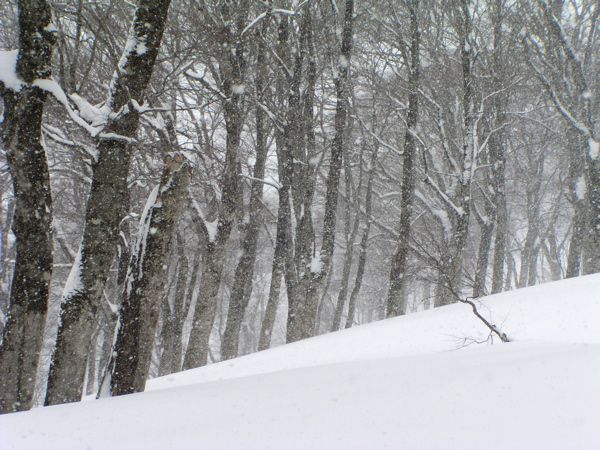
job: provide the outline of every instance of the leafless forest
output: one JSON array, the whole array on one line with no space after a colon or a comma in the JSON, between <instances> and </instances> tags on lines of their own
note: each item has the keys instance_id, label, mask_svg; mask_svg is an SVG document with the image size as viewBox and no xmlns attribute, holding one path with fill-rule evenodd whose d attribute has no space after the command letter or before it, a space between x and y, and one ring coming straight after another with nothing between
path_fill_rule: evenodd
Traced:
<instances>
[{"instance_id":1,"label":"leafless forest","mask_svg":"<svg viewBox=\"0 0 600 450\"><path fill-rule=\"evenodd\" d=\"M0 3L0 92L2 113L0 155L0 413L77 401L84 395L118 395L142 391L148 378L188 369L348 327L522 287L600 271L600 4L593 0L25 0L5 0Z\"/></svg>"}]
</instances>

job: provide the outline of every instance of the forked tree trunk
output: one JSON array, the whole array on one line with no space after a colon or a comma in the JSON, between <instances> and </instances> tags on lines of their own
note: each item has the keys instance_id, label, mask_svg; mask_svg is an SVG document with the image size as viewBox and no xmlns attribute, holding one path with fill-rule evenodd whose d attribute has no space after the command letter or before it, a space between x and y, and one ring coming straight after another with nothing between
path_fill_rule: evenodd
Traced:
<instances>
[{"instance_id":1,"label":"forked tree trunk","mask_svg":"<svg viewBox=\"0 0 600 450\"><path fill-rule=\"evenodd\" d=\"M139 122L139 113L134 109L133 101L141 104L157 56L166 22L170 0L140 0L133 21L128 42L112 81L107 104L113 113L124 109L122 114L108 123L98 145L98 159L94 162L91 189L87 203L83 236L79 251L63 293L63 299L56 345L50 368L45 405L51 405L81 400L85 370L85 363L100 300L116 250L119 224L127 212L124 207L128 202L127 178L132 150L130 140L135 137Z\"/></svg>"},{"instance_id":2,"label":"forked tree trunk","mask_svg":"<svg viewBox=\"0 0 600 450\"><path fill-rule=\"evenodd\" d=\"M30 84L35 80L50 78L52 50L55 38L51 28L51 12L49 4L43 0L18 1L19 51L16 63L17 76L23 83L19 90L14 86L5 86L0 73L0 93L4 101L4 111L2 125L2 139L14 188L15 212L12 228L16 239L16 256L7 318L0 349L0 413L24 410L31 408L47 310L53 259L51 226L52 218L49 173L45 150L41 142L41 133L44 104L48 93Z\"/></svg>"},{"instance_id":3,"label":"forked tree trunk","mask_svg":"<svg viewBox=\"0 0 600 450\"><path fill-rule=\"evenodd\" d=\"M164 277L164 264L182 209L191 177L191 169L180 154L172 158L167 156L160 184L153 192L148 200L141 222L136 248L130 262L123 298L114 353L114 361L110 378L111 396L144 391L150 367L155 333L160 310L160 302L162 298Z\"/></svg>"}]
</instances>

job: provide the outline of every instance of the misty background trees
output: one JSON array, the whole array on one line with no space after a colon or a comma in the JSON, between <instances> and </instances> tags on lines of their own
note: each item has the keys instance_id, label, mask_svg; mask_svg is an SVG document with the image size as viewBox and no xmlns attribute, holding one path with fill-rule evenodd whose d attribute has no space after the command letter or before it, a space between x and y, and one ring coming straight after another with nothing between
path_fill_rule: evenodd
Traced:
<instances>
[{"instance_id":1,"label":"misty background trees","mask_svg":"<svg viewBox=\"0 0 600 450\"><path fill-rule=\"evenodd\" d=\"M192 368L326 332L519 287L598 271L600 260L599 70L598 3L593 1L502 0L236 1L232 0L46 1L9 0L0 5L0 91L3 111L0 186L0 329L0 411L27 409L33 404L77 401L85 394L115 395L143 390L146 378Z\"/></svg>"}]
</instances>

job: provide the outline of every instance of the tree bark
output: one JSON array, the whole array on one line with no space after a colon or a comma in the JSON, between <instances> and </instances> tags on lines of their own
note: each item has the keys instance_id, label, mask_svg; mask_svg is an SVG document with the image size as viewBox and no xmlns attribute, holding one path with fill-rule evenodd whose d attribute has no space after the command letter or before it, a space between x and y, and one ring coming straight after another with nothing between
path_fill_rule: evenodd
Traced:
<instances>
[{"instance_id":1,"label":"tree bark","mask_svg":"<svg viewBox=\"0 0 600 450\"><path fill-rule=\"evenodd\" d=\"M354 4L353 0L346 0L340 53L338 64L338 76L335 82L337 102L334 127L336 132L333 139L326 187L325 206L321 249L318 255L314 255L311 262L307 262L299 268L302 275L297 298L288 312L287 333L287 342L292 342L312 336L314 332L320 290L331 267L334 250L336 227L339 181L347 132L348 120L350 105L350 84L349 75L353 36L353 19ZM305 218L308 211L304 211Z\"/></svg>"},{"instance_id":2,"label":"tree bark","mask_svg":"<svg viewBox=\"0 0 600 450\"><path fill-rule=\"evenodd\" d=\"M356 202L350 202L351 194L349 185L351 184L350 168L346 157L344 164L346 175L346 215L345 223L346 249L342 273L341 285L339 290L331 328L331 331L337 331L340 327L343 311L346 301L351 270L354 257L354 245L360 222L360 216L358 212L360 207L358 196L360 193L360 182L356 194ZM351 205L356 208L356 212L351 230L350 231L351 213ZM320 321L320 313L317 318L317 327ZM321 304L321 310L323 301Z\"/></svg>"},{"instance_id":3,"label":"tree bark","mask_svg":"<svg viewBox=\"0 0 600 450\"><path fill-rule=\"evenodd\" d=\"M542 153L539 157L534 156L530 158L529 165L534 172L528 176L526 192L527 204L527 217L528 225L527 232L523 249L521 253L521 264L519 273L518 288L534 285L537 277L537 257L539 252L540 226L539 220L540 212L540 193L543 177L544 157Z\"/></svg>"},{"instance_id":4,"label":"tree bark","mask_svg":"<svg viewBox=\"0 0 600 450\"><path fill-rule=\"evenodd\" d=\"M414 163L416 148L415 128L417 124L418 114L420 59L419 49L420 41L420 33L418 20L419 6L419 0L414 0L409 5L410 17L411 42L410 49L410 60L407 64L409 72L409 99L407 117L407 127L404 138L401 198L401 214L398 229L398 238L397 247L393 257L390 272L390 286L386 306L386 317L392 317L405 314L406 267L410 246L411 217L414 199L415 180Z\"/></svg>"},{"instance_id":5,"label":"tree bark","mask_svg":"<svg viewBox=\"0 0 600 450\"><path fill-rule=\"evenodd\" d=\"M226 248L238 210L239 186L238 153L243 125L243 93L235 88L244 85L246 62L244 53L245 43L242 33L248 12L248 2L243 2L237 11L233 11L227 3L223 5L222 16L225 20L220 34L222 38L221 47L223 53L219 55L219 69L222 81L221 86L223 110L226 127L226 149L225 162L220 185L221 191L221 201L219 205L216 236L206 241L205 256L200 289L194 313L191 332L183 364L184 370L206 365L208 361L210 335L214 323L217 306L217 297L221 280ZM236 32L231 26L232 21L236 23Z\"/></svg>"},{"instance_id":6,"label":"tree bark","mask_svg":"<svg viewBox=\"0 0 600 450\"><path fill-rule=\"evenodd\" d=\"M569 160L569 191L567 197L573 207L572 230L567 259L566 278L577 277L582 273L594 273L594 269L590 269L589 261L595 258L587 256L594 247L588 245L592 239L593 232L590 228L590 200L587 190L588 183L586 179L586 151L587 143L578 132L570 127L567 131L567 140Z\"/></svg>"},{"instance_id":7,"label":"tree bark","mask_svg":"<svg viewBox=\"0 0 600 450\"><path fill-rule=\"evenodd\" d=\"M285 276L288 298L288 311L289 303L294 301L294 294L297 284L292 241L291 220L290 195L292 180L292 161L290 147L291 141L288 136L291 131L290 127L295 127L294 117L291 111L295 104L295 91L289 85L287 77L280 71L277 76L276 95L278 109L285 109L284 92L289 92L287 108L288 118L285 129L282 131L276 127L275 135L279 182L278 197L278 210L275 243L268 300L263 318L259 337L258 350L263 350L269 348L278 307L281 288L282 277ZM281 60L289 63L288 47L289 31L289 25L287 17L282 17L278 29L278 53ZM304 52L299 52L296 61L294 77L299 77L299 59L303 57Z\"/></svg>"},{"instance_id":8,"label":"tree bark","mask_svg":"<svg viewBox=\"0 0 600 450\"><path fill-rule=\"evenodd\" d=\"M593 44L588 44L586 50L580 51L573 47L565 33L565 29L561 23L562 2L557 2L551 6L541 0L538 4L544 25L538 35L544 42L546 54L539 49L539 41L534 40L529 36L524 40L525 48L528 53L530 66L545 89L556 108L573 132L578 134L585 144L585 177L586 193L588 197L587 212L589 223L585 239L583 269L584 273L600 272L600 142L595 125L597 117L597 96L594 95L593 82L586 79L586 75L597 73L589 65L593 64L592 52ZM596 4L590 14L588 34L588 42L592 42L600 11ZM555 74L545 69L540 70L536 64L536 59L542 62L541 66L552 67L559 66ZM572 274L575 270L576 262L572 260ZM532 60L532 48L535 48L535 58Z\"/></svg>"},{"instance_id":9,"label":"tree bark","mask_svg":"<svg viewBox=\"0 0 600 450\"><path fill-rule=\"evenodd\" d=\"M492 283L491 294L502 292L506 255L508 224L508 215L506 203L506 154L505 150L506 140L505 136L506 116L506 111L508 104L508 93L502 91L507 62L503 26L505 14L503 1L495 0L493 5L494 25L493 52L492 56L493 84L494 89L497 93L493 100L493 121L495 130L489 139L489 148L492 176L495 225L494 248L492 274Z\"/></svg>"},{"instance_id":10,"label":"tree bark","mask_svg":"<svg viewBox=\"0 0 600 450\"><path fill-rule=\"evenodd\" d=\"M475 277L472 298L477 298L485 295L486 291L485 289L488 265L490 251L494 226L490 219L488 218L480 223L481 233L477 259Z\"/></svg>"},{"instance_id":11,"label":"tree bark","mask_svg":"<svg viewBox=\"0 0 600 450\"><path fill-rule=\"evenodd\" d=\"M177 237L177 271L173 302L169 302L168 295L163 305L163 326L161 331L163 346L160 360L159 371L159 376L167 375L181 370L182 346L182 334L186 311L186 288L189 269L188 260L185 254L183 237L178 234ZM189 289L193 290L194 286L190 284Z\"/></svg>"},{"instance_id":12,"label":"tree bark","mask_svg":"<svg viewBox=\"0 0 600 450\"><path fill-rule=\"evenodd\" d=\"M107 103L114 114L122 110L122 114L108 123L97 147L98 157L94 163L91 188L87 203L83 236L77 259L74 263L64 293L56 345L50 368L45 404L48 405L79 401L82 394L86 358L101 295L116 251L119 224L127 212L124 207L128 202L127 178L132 149L129 143L135 136L139 123L139 115L134 106L133 101L141 105L144 92L149 82L160 45L166 22L170 0L140 0L132 25L129 38L118 67L112 80Z\"/></svg>"},{"instance_id":13,"label":"tree bark","mask_svg":"<svg viewBox=\"0 0 600 450\"><path fill-rule=\"evenodd\" d=\"M49 4L42 0L23 1L18 2L19 50L16 66L17 76L24 84L19 91L13 90L14 86L6 86L0 80L0 93L4 101L4 111L2 125L2 137L13 185L15 201L15 211L12 227L16 240L16 255L7 320L4 328L0 350L0 413L25 410L31 407L47 311L53 260L52 235L52 209L49 173L45 150L41 141L41 132L44 106L47 96L46 92L31 84L37 79L49 79L51 72L51 57L55 38L51 26L51 12Z\"/></svg>"},{"instance_id":14,"label":"tree bark","mask_svg":"<svg viewBox=\"0 0 600 450\"><path fill-rule=\"evenodd\" d=\"M285 254L288 250L288 234L285 219L279 212L278 217L276 233L276 240L272 265L271 278L267 303L263 319L261 325L258 347L259 351L268 349L270 347L273 329L277 313L281 288L282 277L284 276L285 268ZM280 191L280 206L282 201L288 201L287 197L283 197Z\"/></svg>"},{"instance_id":15,"label":"tree bark","mask_svg":"<svg viewBox=\"0 0 600 450\"><path fill-rule=\"evenodd\" d=\"M375 169L379 148L376 142L370 162L367 182L365 200L365 223L361 239L357 267L354 284L350 296L348 308L348 314L346 319L345 328L349 328L353 326L356 313L358 296L361 289L366 263L368 247L368 242L372 220L371 216L372 212L372 198Z\"/></svg>"},{"instance_id":16,"label":"tree bark","mask_svg":"<svg viewBox=\"0 0 600 450\"><path fill-rule=\"evenodd\" d=\"M242 243L242 255L236 269L229 305L221 352L222 359L230 359L236 357L238 353L240 330L251 292L261 218L261 206L263 195L263 184L260 180L264 179L267 150L267 132L265 120L265 113L262 107L264 101L266 85L266 64L265 60L266 48L265 39L259 36L257 62L258 70L256 82L257 100L259 104L256 108L256 156L251 187L249 206L249 219L245 227L245 233Z\"/></svg>"},{"instance_id":17,"label":"tree bark","mask_svg":"<svg viewBox=\"0 0 600 450\"><path fill-rule=\"evenodd\" d=\"M112 368L110 382L112 396L144 391L150 367L155 333L158 320L163 289L164 271L164 261L177 225L191 177L191 169L182 156L178 155L172 158L167 155L160 184L150 196L140 223L140 229L134 253L130 261L119 321L117 337L114 349L114 364Z\"/></svg>"},{"instance_id":18,"label":"tree bark","mask_svg":"<svg viewBox=\"0 0 600 450\"><path fill-rule=\"evenodd\" d=\"M461 173L457 175L459 179L455 204L458 208L453 208L449 211L454 220L453 234L447 254L440 263L440 271L438 284L436 291L435 307L453 303L459 300L455 297L460 294L463 276L463 252L467 244L471 205L471 185L473 173L475 166L475 136L477 132L475 128L474 91L474 79L471 35L472 29L472 20L468 0L460 0L460 13L459 33L463 91L462 96L462 104L463 126L462 132L463 140Z\"/></svg>"}]
</instances>

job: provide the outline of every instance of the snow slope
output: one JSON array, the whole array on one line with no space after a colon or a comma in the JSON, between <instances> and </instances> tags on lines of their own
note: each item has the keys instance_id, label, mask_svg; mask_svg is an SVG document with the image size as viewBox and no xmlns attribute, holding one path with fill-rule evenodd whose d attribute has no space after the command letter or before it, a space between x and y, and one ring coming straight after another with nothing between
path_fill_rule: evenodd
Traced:
<instances>
[{"instance_id":1,"label":"snow slope","mask_svg":"<svg viewBox=\"0 0 600 450\"><path fill-rule=\"evenodd\" d=\"M468 305L459 304L346 330L202 368L149 381L147 393L40 409L0 417L0 449L7 449L339 449L600 449L600 351L599 300L600 276L593 275L487 297L479 310L510 335L514 342L463 346L487 338L487 331L472 314Z\"/></svg>"}]
</instances>

